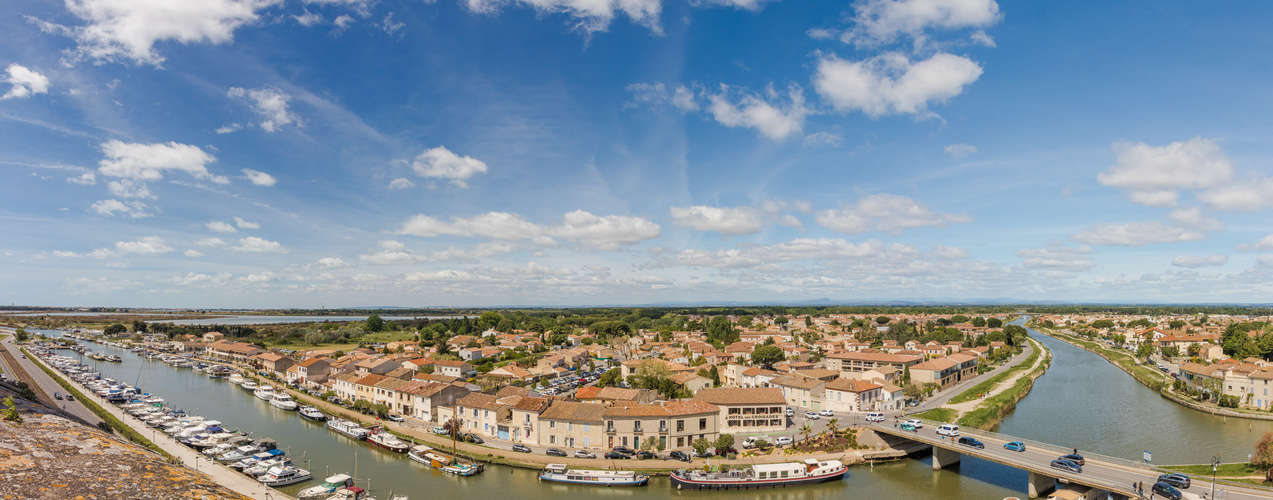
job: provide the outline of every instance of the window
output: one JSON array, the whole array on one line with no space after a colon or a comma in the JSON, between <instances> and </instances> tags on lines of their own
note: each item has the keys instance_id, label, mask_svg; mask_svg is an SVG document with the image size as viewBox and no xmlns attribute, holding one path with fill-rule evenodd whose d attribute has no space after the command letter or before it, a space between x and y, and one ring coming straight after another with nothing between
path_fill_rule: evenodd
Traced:
<instances>
[{"instance_id":1,"label":"window","mask_svg":"<svg viewBox=\"0 0 1273 500\"><path fill-rule=\"evenodd\" d=\"M584 423L584 430L585 432L589 432L590 430L590 424L588 423Z\"/></svg>"},{"instance_id":2,"label":"window","mask_svg":"<svg viewBox=\"0 0 1273 500\"><path fill-rule=\"evenodd\" d=\"M628 446L628 438L625 436L621 438L622 444L624 446Z\"/></svg>"},{"instance_id":3,"label":"window","mask_svg":"<svg viewBox=\"0 0 1273 500\"><path fill-rule=\"evenodd\" d=\"M607 421L607 432L615 432L614 421Z\"/></svg>"},{"instance_id":4,"label":"window","mask_svg":"<svg viewBox=\"0 0 1273 500\"><path fill-rule=\"evenodd\" d=\"M684 420L678 420L676 424L676 431L679 432L683 432L684 430Z\"/></svg>"},{"instance_id":5,"label":"window","mask_svg":"<svg viewBox=\"0 0 1273 500\"><path fill-rule=\"evenodd\" d=\"M573 430L573 422L567 422L567 430Z\"/></svg>"},{"instance_id":6,"label":"window","mask_svg":"<svg viewBox=\"0 0 1273 500\"><path fill-rule=\"evenodd\" d=\"M699 421L699 430L705 430L707 427L707 419L702 417Z\"/></svg>"},{"instance_id":7,"label":"window","mask_svg":"<svg viewBox=\"0 0 1273 500\"><path fill-rule=\"evenodd\" d=\"M550 421L549 423L550 429L556 429L556 421Z\"/></svg>"},{"instance_id":8,"label":"window","mask_svg":"<svg viewBox=\"0 0 1273 500\"><path fill-rule=\"evenodd\" d=\"M637 420L638 421L634 421L634 432L642 432L642 430L641 421Z\"/></svg>"},{"instance_id":9,"label":"window","mask_svg":"<svg viewBox=\"0 0 1273 500\"><path fill-rule=\"evenodd\" d=\"M660 420L659 425L659 432L667 432L667 424L666 420Z\"/></svg>"},{"instance_id":10,"label":"window","mask_svg":"<svg viewBox=\"0 0 1273 500\"><path fill-rule=\"evenodd\" d=\"M551 435L550 437L549 435L549 440L550 444L556 444L556 437L555 435Z\"/></svg>"}]
</instances>

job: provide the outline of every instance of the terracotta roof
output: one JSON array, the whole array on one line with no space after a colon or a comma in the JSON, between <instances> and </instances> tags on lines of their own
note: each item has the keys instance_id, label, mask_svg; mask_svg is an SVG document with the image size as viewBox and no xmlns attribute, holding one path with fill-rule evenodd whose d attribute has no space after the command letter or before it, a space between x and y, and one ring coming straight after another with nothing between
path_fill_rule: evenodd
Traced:
<instances>
[{"instance_id":1,"label":"terracotta roof","mask_svg":"<svg viewBox=\"0 0 1273 500\"><path fill-rule=\"evenodd\" d=\"M597 398L600 399L622 401L636 401L639 397L641 393L641 389L628 389L610 386L601 389L597 394Z\"/></svg>"},{"instance_id":2,"label":"terracotta roof","mask_svg":"<svg viewBox=\"0 0 1273 500\"><path fill-rule=\"evenodd\" d=\"M880 388L883 386L870 382L861 380L840 378L827 384L827 389L848 392L853 392L858 393Z\"/></svg>"},{"instance_id":3,"label":"terracotta roof","mask_svg":"<svg viewBox=\"0 0 1273 500\"><path fill-rule=\"evenodd\" d=\"M330 365L330 362L325 358L317 357L315 358L310 358L301 362L296 366L305 367L309 367L317 364L322 363Z\"/></svg>"},{"instance_id":4,"label":"terracotta roof","mask_svg":"<svg viewBox=\"0 0 1273 500\"><path fill-rule=\"evenodd\" d=\"M388 378L378 374L368 374L356 380L354 383L358 385L370 386L374 386L378 383Z\"/></svg>"},{"instance_id":5,"label":"terracotta roof","mask_svg":"<svg viewBox=\"0 0 1273 500\"><path fill-rule=\"evenodd\" d=\"M719 413L719 407L705 402L697 401L670 401L663 404L669 416L692 415L696 414Z\"/></svg>"},{"instance_id":6,"label":"terracotta roof","mask_svg":"<svg viewBox=\"0 0 1273 500\"><path fill-rule=\"evenodd\" d=\"M959 363L949 358L936 358L931 360L910 366L911 371L922 370L940 371L954 367L959 365Z\"/></svg>"},{"instance_id":7,"label":"terracotta roof","mask_svg":"<svg viewBox=\"0 0 1273 500\"><path fill-rule=\"evenodd\" d=\"M702 389L695 394L693 400L718 405L763 404L785 405L786 401L782 394L781 389L770 387L768 388L714 388Z\"/></svg>"},{"instance_id":8,"label":"terracotta roof","mask_svg":"<svg viewBox=\"0 0 1273 500\"><path fill-rule=\"evenodd\" d=\"M512 406L514 410L530 411L538 414L543 412L550 405L550 400L545 398L533 397L522 397L517 403Z\"/></svg>"},{"instance_id":9,"label":"terracotta roof","mask_svg":"<svg viewBox=\"0 0 1273 500\"><path fill-rule=\"evenodd\" d=\"M398 391L405 386L410 383L410 381L393 378L389 378L375 384L376 388L394 391Z\"/></svg>"},{"instance_id":10,"label":"terracotta roof","mask_svg":"<svg viewBox=\"0 0 1273 500\"><path fill-rule=\"evenodd\" d=\"M497 410L501 405L496 401L496 397L492 395L480 393L472 393L455 402L457 407L461 406L469 408L477 408L489 410Z\"/></svg>"},{"instance_id":11,"label":"terracotta roof","mask_svg":"<svg viewBox=\"0 0 1273 500\"><path fill-rule=\"evenodd\" d=\"M594 386L586 386L578 388L575 397L582 400L587 399L596 399L602 388Z\"/></svg>"},{"instance_id":12,"label":"terracotta roof","mask_svg":"<svg viewBox=\"0 0 1273 500\"><path fill-rule=\"evenodd\" d=\"M794 375L787 375L775 379L769 383L773 385L779 385L787 387L791 387L801 389L813 389L825 383L818 379L805 377Z\"/></svg>"},{"instance_id":13,"label":"terracotta roof","mask_svg":"<svg viewBox=\"0 0 1273 500\"><path fill-rule=\"evenodd\" d=\"M647 404L618 404L604 408L602 416L606 418L617 417L656 417L667 416L667 412L663 406Z\"/></svg>"},{"instance_id":14,"label":"terracotta roof","mask_svg":"<svg viewBox=\"0 0 1273 500\"><path fill-rule=\"evenodd\" d=\"M546 410L540 416L541 419L564 420L594 422L600 423L603 419L602 414L604 407L598 404L593 404L565 401L556 401Z\"/></svg>"},{"instance_id":15,"label":"terracotta roof","mask_svg":"<svg viewBox=\"0 0 1273 500\"><path fill-rule=\"evenodd\" d=\"M497 399L512 396L528 396L532 391L528 388L512 386L507 386L500 389L495 396Z\"/></svg>"},{"instance_id":16,"label":"terracotta roof","mask_svg":"<svg viewBox=\"0 0 1273 500\"><path fill-rule=\"evenodd\" d=\"M878 362L897 363L903 363L920 360L916 356L859 351L843 352L831 353L827 357L836 359Z\"/></svg>"},{"instance_id":17,"label":"terracotta roof","mask_svg":"<svg viewBox=\"0 0 1273 500\"><path fill-rule=\"evenodd\" d=\"M700 377L705 378L697 373L691 372L683 372L672 377L671 379L674 383L682 385Z\"/></svg>"},{"instance_id":18,"label":"terracotta roof","mask_svg":"<svg viewBox=\"0 0 1273 500\"><path fill-rule=\"evenodd\" d=\"M447 384L431 382L417 380L413 380L408 382L399 389L399 391L423 397L431 397L451 386Z\"/></svg>"}]
</instances>

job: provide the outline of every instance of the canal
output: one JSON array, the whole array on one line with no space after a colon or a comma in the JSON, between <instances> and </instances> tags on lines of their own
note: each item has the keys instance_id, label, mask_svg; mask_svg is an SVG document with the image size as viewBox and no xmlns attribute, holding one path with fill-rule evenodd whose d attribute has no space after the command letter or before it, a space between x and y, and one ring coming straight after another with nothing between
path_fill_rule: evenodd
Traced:
<instances>
[{"instance_id":1,"label":"canal","mask_svg":"<svg viewBox=\"0 0 1273 500\"><path fill-rule=\"evenodd\" d=\"M1029 334L1051 350L1053 359L1048 372L1037 380L1031 392L999 426L998 432L1049 443L1132 460L1141 460L1144 451L1151 452L1153 462L1159 464L1208 464L1216 453L1221 453L1224 462L1246 462L1255 444L1265 432L1273 432L1273 421L1226 418L1193 410L1167 400L1100 356L1030 329Z\"/></svg>"},{"instance_id":2,"label":"canal","mask_svg":"<svg viewBox=\"0 0 1273 500\"><path fill-rule=\"evenodd\" d=\"M110 377L125 381L166 399L170 405L225 422L229 427L251 432L253 438L273 438L303 467L306 459L316 480L282 489L289 494L322 481L325 474L352 473L356 459L359 486L370 486L380 499L388 498L388 493L407 494L413 500L433 498L463 498L501 500L548 500L565 495L642 499L667 498L739 498L737 493L675 491L665 477L653 478L648 487L602 489L539 482L535 471L491 465L483 475L467 478L451 476L424 467L401 455L384 451L327 430L324 425L300 418L296 413L280 410L225 380L212 379L188 369L176 369L160 361L142 358L125 349L87 343L91 350L120 355L124 363L85 361ZM1001 499L1008 496L1025 496L1026 474L1019 470L967 457L958 470L932 471L930 458L851 468L845 481L787 489L744 493L745 498L763 500L825 500L847 498ZM69 356L71 351L58 351Z\"/></svg>"}]
</instances>

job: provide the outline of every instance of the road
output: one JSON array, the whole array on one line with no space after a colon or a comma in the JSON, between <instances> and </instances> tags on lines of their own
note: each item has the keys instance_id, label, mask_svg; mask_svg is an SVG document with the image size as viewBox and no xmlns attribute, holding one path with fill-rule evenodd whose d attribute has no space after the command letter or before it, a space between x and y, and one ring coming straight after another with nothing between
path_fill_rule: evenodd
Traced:
<instances>
[{"instance_id":1,"label":"road","mask_svg":"<svg viewBox=\"0 0 1273 500\"><path fill-rule=\"evenodd\" d=\"M0 346L4 351L0 357L0 361L4 366L5 373L10 375L10 379L20 379L28 383L42 401L54 407L61 408L91 425L95 425L103 420L78 401L56 400L52 395L56 393L65 393L65 389L57 383L22 353L15 342L13 330L2 330L9 336L0 341Z\"/></svg>"},{"instance_id":2,"label":"road","mask_svg":"<svg viewBox=\"0 0 1273 500\"><path fill-rule=\"evenodd\" d=\"M1149 494L1149 488L1162 472L1150 468L1105 462L1081 450L1077 451L1088 459L1080 474L1050 468L1051 461L1071 451L1054 447L1045 449L1030 443L1024 452L1008 450L1003 447L1007 442L1020 440L1011 436L979 432L975 435L965 432L965 436L973 437L985 445L984 450L956 444L952 439L936 434L935 428L938 423L926 421L924 427L914 432L899 430L890 422L872 425L877 431L956 451L960 453L1078 484L1097 487L1137 498L1130 488L1134 482L1145 482L1146 498ZM1261 489L1236 487L1219 483L1216 487L1218 493L1222 489L1227 490L1226 500L1268 499L1273 493ZM1188 490L1182 490L1185 499L1205 499L1212 485L1202 477L1191 477L1193 484Z\"/></svg>"}]
</instances>

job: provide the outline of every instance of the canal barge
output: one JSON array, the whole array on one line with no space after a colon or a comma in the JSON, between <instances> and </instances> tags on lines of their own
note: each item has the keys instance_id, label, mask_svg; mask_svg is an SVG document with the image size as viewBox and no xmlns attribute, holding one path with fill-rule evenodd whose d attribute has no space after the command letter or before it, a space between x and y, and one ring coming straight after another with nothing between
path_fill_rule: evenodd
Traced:
<instances>
[{"instance_id":1,"label":"canal barge","mask_svg":"<svg viewBox=\"0 0 1273 500\"><path fill-rule=\"evenodd\" d=\"M401 440L383 427L378 427L373 429L367 438L367 441L378 447L397 453L406 453L410 448L409 444Z\"/></svg>"},{"instance_id":2,"label":"canal barge","mask_svg":"<svg viewBox=\"0 0 1273 500\"><path fill-rule=\"evenodd\" d=\"M677 470L672 472L670 476L672 484L677 490L736 490L770 488L777 488L841 480L846 475L847 467L837 460L820 461L813 459L808 459L801 462L793 462L773 464L756 464L749 468L719 472L706 472L699 470Z\"/></svg>"},{"instance_id":3,"label":"canal barge","mask_svg":"<svg viewBox=\"0 0 1273 500\"><path fill-rule=\"evenodd\" d=\"M480 473L485 469L481 463L466 463L458 461L454 458L438 452L427 446L419 445L414 447L409 451L408 456L413 460L441 471L460 476L472 476Z\"/></svg>"},{"instance_id":4,"label":"canal barge","mask_svg":"<svg viewBox=\"0 0 1273 500\"><path fill-rule=\"evenodd\" d=\"M644 486L648 484L649 476L637 474L633 471L597 470L573 470L564 464L548 464L539 475L539 480L545 481L608 487L617 486Z\"/></svg>"},{"instance_id":5,"label":"canal barge","mask_svg":"<svg viewBox=\"0 0 1273 500\"><path fill-rule=\"evenodd\" d=\"M329 418L326 425L328 428L351 438L359 440L363 440L368 439L369 431L363 428L358 424L354 422L336 418Z\"/></svg>"}]
</instances>

